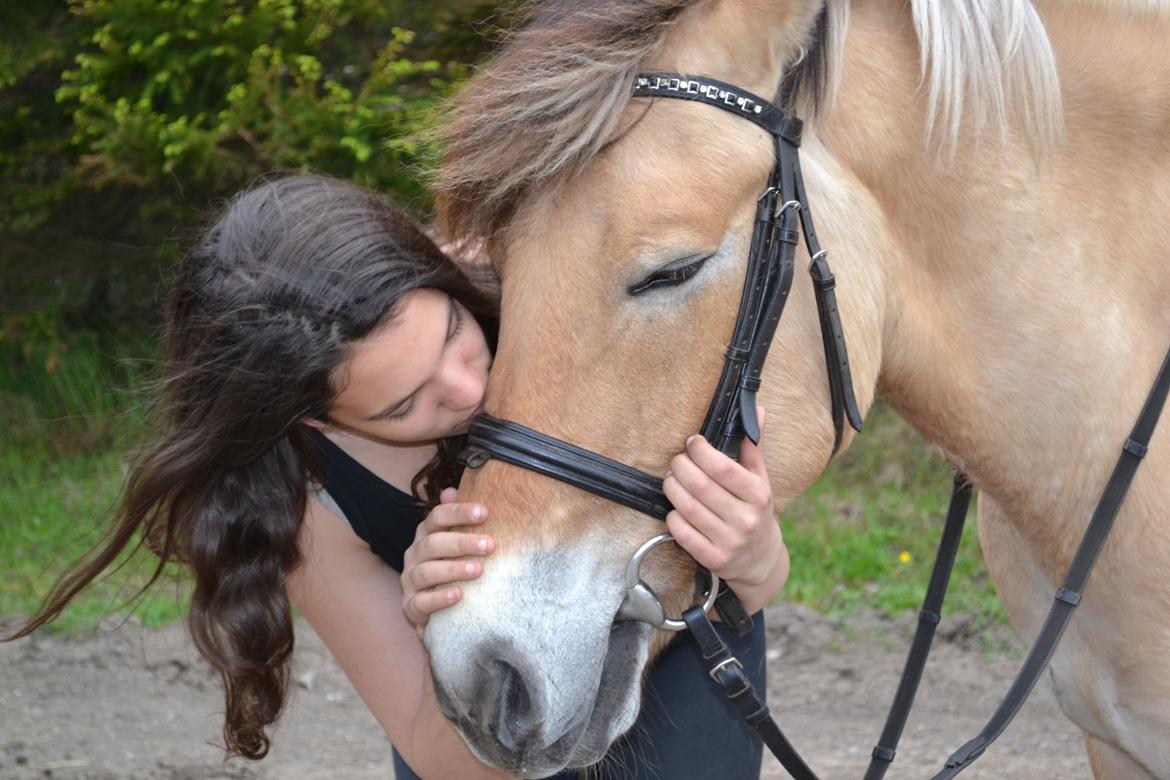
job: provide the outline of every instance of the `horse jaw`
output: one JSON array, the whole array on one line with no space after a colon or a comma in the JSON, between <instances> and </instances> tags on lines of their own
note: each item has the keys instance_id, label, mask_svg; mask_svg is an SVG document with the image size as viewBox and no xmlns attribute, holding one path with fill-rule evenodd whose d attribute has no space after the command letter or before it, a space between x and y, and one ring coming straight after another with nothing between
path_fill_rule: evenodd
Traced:
<instances>
[{"instance_id":1,"label":"horse jaw","mask_svg":"<svg viewBox=\"0 0 1170 780\"><path fill-rule=\"evenodd\" d=\"M648 624L612 621L624 594L624 566L601 564L612 557L613 539L597 535L568 546L494 554L481 579L464 587L463 603L431 617L425 636L440 707L479 760L524 778L547 777L567 767L585 767L602 759L613 741L633 725L640 707L642 672L651 655L654 632Z\"/></svg>"}]
</instances>

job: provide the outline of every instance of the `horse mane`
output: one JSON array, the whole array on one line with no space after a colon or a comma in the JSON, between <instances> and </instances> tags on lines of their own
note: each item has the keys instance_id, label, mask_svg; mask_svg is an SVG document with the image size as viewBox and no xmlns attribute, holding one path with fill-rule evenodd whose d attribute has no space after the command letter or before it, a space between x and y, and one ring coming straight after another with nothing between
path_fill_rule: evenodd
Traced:
<instances>
[{"instance_id":1,"label":"horse mane","mask_svg":"<svg viewBox=\"0 0 1170 780\"><path fill-rule=\"evenodd\" d=\"M612 139L641 62L655 53L682 10L702 0L545 0L530 5L530 23L510 36L495 59L456 96L438 133L445 151L433 183L438 199L438 223L445 236L457 242L494 237L509 221L520 201L576 174ZM1054 57L1043 25L1030 0L910 0L920 47L923 86L930 96L926 131L946 148L955 148L967 112L977 134L991 124L1006 138L1014 121L1039 150L1053 148L1062 137L1062 110ZM850 0L827 0L806 47L786 72L784 87L790 99L814 113L831 109L847 34Z\"/></svg>"},{"instance_id":2,"label":"horse mane","mask_svg":"<svg viewBox=\"0 0 1170 780\"><path fill-rule=\"evenodd\" d=\"M614 133L640 63L655 52L680 12L701 0L544 0L528 5L531 22L511 35L494 60L461 90L437 132L445 152L433 183L438 199L437 222L444 235L457 242L493 237L510 218L520 200L552 182L559 174L570 176L590 162Z\"/></svg>"}]
</instances>

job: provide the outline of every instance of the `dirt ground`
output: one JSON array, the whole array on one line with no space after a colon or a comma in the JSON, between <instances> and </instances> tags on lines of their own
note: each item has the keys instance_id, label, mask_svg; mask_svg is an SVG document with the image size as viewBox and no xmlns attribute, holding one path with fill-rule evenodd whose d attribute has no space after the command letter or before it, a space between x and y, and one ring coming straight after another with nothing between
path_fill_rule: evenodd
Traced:
<instances>
[{"instance_id":1,"label":"dirt ground","mask_svg":"<svg viewBox=\"0 0 1170 780\"><path fill-rule=\"evenodd\" d=\"M222 709L221 693L178 626L155 632L130 624L76 641L44 635L0 646L0 779L14 780L38 778L167 780L361 778L391 778L392 771L386 739L310 627L301 621L298 630L294 696L286 716L275 731L271 753L262 763L224 762L216 747ZM771 709L791 739L825 780L861 777L902 666L911 624L861 615L836 625L808 609L781 604L768 610ZM963 618L945 619L891 778L929 778L949 752L977 733L1007 687L1021 661L1021 645L1005 631L994 653L970 641ZM1005 735L962 777L1025 780L1091 780L1078 730L1062 716L1045 680ZM781 780L787 774L768 756L762 779Z\"/></svg>"}]
</instances>

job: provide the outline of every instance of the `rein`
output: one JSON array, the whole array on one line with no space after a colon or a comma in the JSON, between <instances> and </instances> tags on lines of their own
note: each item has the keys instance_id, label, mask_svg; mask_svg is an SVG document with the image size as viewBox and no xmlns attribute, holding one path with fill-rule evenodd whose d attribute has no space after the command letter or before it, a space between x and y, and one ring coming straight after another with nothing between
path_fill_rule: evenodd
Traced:
<instances>
[{"instance_id":1,"label":"rein","mask_svg":"<svg viewBox=\"0 0 1170 780\"><path fill-rule=\"evenodd\" d=\"M835 453L840 446L846 421L858 432L861 426L835 294L835 281L816 236L798 158L802 122L763 98L715 79L647 72L636 76L631 97L663 97L706 103L751 121L773 137L774 160L765 191L759 196L741 299L725 361L700 433L721 451L735 458L744 436L758 444L760 434L755 402L765 359L790 291L799 226L809 253L828 376ZM982 755L1013 719L1048 664L1076 606L1148 445L1170 390L1170 356L1169 352L1101 497L1043 627L1013 684L982 731L952 754L932 780L952 779ZM493 458L543 474L663 521L672 508L662 490L662 478L519 424L482 414L473 421L461 462L475 469ZM614 620L640 620L666 630L690 629L701 647L708 672L795 780L819 780L781 731L734 656L715 631L706 613L712 608L742 636L753 624L731 590L711 573L704 603L685 610L681 621L668 619L654 594L637 576L641 561L653 547L671 539L663 533L642 545L627 568L627 594ZM931 648L970 502L971 485L961 473L955 477L950 506L917 627L896 693L864 780L881 780L892 763Z\"/></svg>"}]
</instances>

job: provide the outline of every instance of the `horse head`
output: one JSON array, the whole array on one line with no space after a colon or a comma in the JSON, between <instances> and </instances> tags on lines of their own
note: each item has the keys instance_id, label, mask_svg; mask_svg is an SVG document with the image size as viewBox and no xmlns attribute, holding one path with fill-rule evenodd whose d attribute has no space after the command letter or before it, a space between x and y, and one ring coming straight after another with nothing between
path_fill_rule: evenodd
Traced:
<instances>
[{"instance_id":1,"label":"horse head","mask_svg":"<svg viewBox=\"0 0 1170 780\"><path fill-rule=\"evenodd\" d=\"M1133 335L1166 330L1166 156L1149 152L1166 138L1165 4L1043 3L1026 0L554 0L468 85L447 127L449 145L439 177L440 219L453 238L486 238L502 285L500 342L486 400L486 411L657 476L703 422L733 330L757 208L775 158L768 132L709 104L631 96L638 73L665 72L716 79L783 103L807 121L799 156L822 245L829 250L860 412L879 394L972 479L991 515L980 527L991 573L1014 621L1028 634L1043 620L1037 597L1069 563L1072 537L1055 518L1087 517L1141 393L1120 377L1154 372L1164 347ZM494 458L464 475L460 496L487 504L498 550L459 606L434 616L426 634L440 704L480 758L531 778L593 763L635 721L642 672L671 636L642 622L620 620L628 560L662 525L650 516ZM778 508L807 487L831 459L837 434L809 255L798 249L790 291L758 392L770 419L766 455ZM1165 601L1164 556L1170 542L1123 529L1096 584L1107 595L1081 638L1052 662L1068 711L1097 738L1113 728L1085 713L1117 711L1082 670L1110 667L1139 704L1168 679L1152 651L1102 643L1105 636L1126 637ZM695 601L695 564L669 544L648 556L640 573L671 617ZM1168 482L1150 476L1131 508L1133 528L1148 527ZM1143 753L1152 766L1170 766L1163 740L1150 739ZM1148 705L1149 723L1170 723L1164 706ZM1117 589L1130 574L1143 578L1141 587Z\"/></svg>"},{"instance_id":2,"label":"horse head","mask_svg":"<svg viewBox=\"0 0 1170 780\"><path fill-rule=\"evenodd\" d=\"M658 476L704 419L735 321L756 211L773 163L773 139L757 126L710 107L629 98L634 78L639 71L664 70L709 76L770 97L778 91L785 65L798 61L821 13L819 1L553 4L470 87L455 117L445 182L444 220L456 233L488 235L502 290L500 341L487 393L486 411ZM642 622L614 620L625 593L627 563L639 545L664 530L659 521L571 486L491 460L464 475L459 495L488 505L498 551L460 605L433 618L426 636L441 705L481 759L524 776L540 776L597 761L637 717L642 672L671 636ZM773 424L767 445L775 492L783 500L801 492L822 470L835 444L824 353L812 283L798 272L775 339L761 396ZM674 617L695 600L695 562L666 544L649 554L640 574ZM872 387L878 350L872 279L857 279L840 306L849 316L851 347L862 388Z\"/></svg>"}]
</instances>

